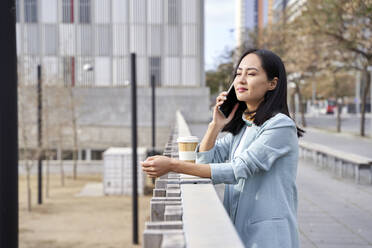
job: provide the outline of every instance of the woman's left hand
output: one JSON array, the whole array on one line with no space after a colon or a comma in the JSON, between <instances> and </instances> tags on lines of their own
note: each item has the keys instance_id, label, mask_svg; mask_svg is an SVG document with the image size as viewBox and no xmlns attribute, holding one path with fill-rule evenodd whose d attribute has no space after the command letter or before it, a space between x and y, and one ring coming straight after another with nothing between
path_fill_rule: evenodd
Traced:
<instances>
[{"instance_id":1,"label":"woman's left hand","mask_svg":"<svg viewBox=\"0 0 372 248\"><path fill-rule=\"evenodd\" d=\"M148 174L150 178L160 177L161 176L171 171L172 158L168 158L170 157L155 155L157 156L152 156L147 158L144 162L140 162L142 166L142 170Z\"/></svg>"}]
</instances>

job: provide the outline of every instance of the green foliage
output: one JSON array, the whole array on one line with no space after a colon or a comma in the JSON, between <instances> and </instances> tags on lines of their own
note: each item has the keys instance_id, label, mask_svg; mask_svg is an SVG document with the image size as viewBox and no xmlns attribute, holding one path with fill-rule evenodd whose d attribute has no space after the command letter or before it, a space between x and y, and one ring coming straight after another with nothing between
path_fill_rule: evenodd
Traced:
<instances>
[{"instance_id":1,"label":"green foliage","mask_svg":"<svg viewBox=\"0 0 372 248\"><path fill-rule=\"evenodd\" d=\"M224 53L219 56L219 59L220 63L216 69L214 70L210 70L206 72L206 83L209 88L210 88L211 94L213 94L217 93L221 90L227 90L231 83L234 69L233 58L233 51L229 50L225 50Z\"/></svg>"}]
</instances>

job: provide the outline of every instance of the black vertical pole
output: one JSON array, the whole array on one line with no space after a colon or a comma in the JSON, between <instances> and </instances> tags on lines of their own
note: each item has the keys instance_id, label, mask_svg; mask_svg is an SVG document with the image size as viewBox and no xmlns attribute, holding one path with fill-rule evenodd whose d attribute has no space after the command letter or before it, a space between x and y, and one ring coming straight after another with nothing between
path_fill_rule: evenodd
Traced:
<instances>
[{"instance_id":1,"label":"black vertical pole","mask_svg":"<svg viewBox=\"0 0 372 248\"><path fill-rule=\"evenodd\" d=\"M41 69L41 65L37 65L37 72L38 82L37 86L38 104L38 113L37 111L38 119L37 117L38 123L37 122L38 131L38 150L39 148L38 157L38 204L42 204L42 94Z\"/></svg>"},{"instance_id":2,"label":"black vertical pole","mask_svg":"<svg viewBox=\"0 0 372 248\"><path fill-rule=\"evenodd\" d=\"M132 209L133 213L133 244L138 244L138 208L137 185L137 109L136 78L136 54L131 52L131 88L132 110L132 168L132 179L133 183L132 192L132 201L133 205Z\"/></svg>"},{"instance_id":3,"label":"black vertical pole","mask_svg":"<svg viewBox=\"0 0 372 248\"><path fill-rule=\"evenodd\" d=\"M155 103L155 76L153 75L151 75L151 79L152 95L152 152L154 156L156 144L156 115L155 108L156 110Z\"/></svg>"},{"instance_id":4,"label":"black vertical pole","mask_svg":"<svg viewBox=\"0 0 372 248\"><path fill-rule=\"evenodd\" d=\"M0 247L13 248L18 248L18 131L17 108L17 69L15 19L15 0L2 0L0 4L0 73L2 80L0 84L0 211Z\"/></svg>"}]
</instances>

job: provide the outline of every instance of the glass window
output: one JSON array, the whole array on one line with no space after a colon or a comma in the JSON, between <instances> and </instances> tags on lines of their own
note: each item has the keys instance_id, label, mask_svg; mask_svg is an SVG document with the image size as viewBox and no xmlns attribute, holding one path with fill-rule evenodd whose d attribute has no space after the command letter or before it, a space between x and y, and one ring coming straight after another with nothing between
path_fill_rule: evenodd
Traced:
<instances>
[{"instance_id":1,"label":"glass window","mask_svg":"<svg viewBox=\"0 0 372 248\"><path fill-rule=\"evenodd\" d=\"M28 23L33 23L37 22L37 0L25 0L24 2L25 18L25 22Z\"/></svg>"},{"instance_id":2,"label":"glass window","mask_svg":"<svg viewBox=\"0 0 372 248\"><path fill-rule=\"evenodd\" d=\"M91 1L89 0L80 0L79 5L79 19L80 23L90 23L91 21Z\"/></svg>"},{"instance_id":3,"label":"glass window","mask_svg":"<svg viewBox=\"0 0 372 248\"><path fill-rule=\"evenodd\" d=\"M16 22L20 22L19 9L20 5L19 7L19 0L16 0Z\"/></svg>"},{"instance_id":4,"label":"glass window","mask_svg":"<svg viewBox=\"0 0 372 248\"><path fill-rule=\"evenodd\" d=\"M168 0L168 23L174 25L178 24L179 22L180 17L179 10L180 12L179 0Z\"/></svg>"},{"instance_id":5,"label":"glass window","mask_svg":"<svg viewBox=\"0 0 372 248\"><path fill-rule=\"evenodd\" d=\"M155 77L155 84L156 86L160 86L161 84L161 58L159 57L150 57L149 60L149 64L150 74L149 72L150 78L150 85L151 83L151 78L153 74Z\"/></svg>"},{"instance_id":6,"label":"glass window","mask_svg":"<svg viewBox=\"0 0 372 248\"><path fill-rule=\"evenodd\" d=\"M45 55L57 55L57 26L52 24L53 25L45 25L44 30L44 51Z\"/></svg>"},{"instance_id":7,"label":"glass window","mask_svg":"<svg viewBox=\"0 0 372 248\"><path fill-rule=\"evenodd\" d=\"M112 38L111 30L109 25L97 25L96 28L96 37L95 41L96 49L96 54L100 56L106 56L111 54L111 46L112 48L111 41L111 36Z\"/></svg>"},{"instance_id":8,"label":"glass window","mask_svg":"<svg viewBox=\"0 0 372 248\"><path fill-rule=\"evenodd\" d=\"M254 5L254 25L256 29L258 26L258 10L259 12L258 5L258 0L255 0Z\"/></svg>"},{"instance_id":9,"label":"glass window","mask_svg":"<svg viewBox=\"0 0 372 248\"><path fill-rule=\"evenodd\" d=\"M103 154L104 150L92 150L91 155L91 160L102 160L103 158Z\"/></svg>"},{"instance_id":10,"label":"glass window","mask_svg":"<svg viewBox=\"0 0 372 248\"><path fill-rule=\"evenodd\" d=\"M73 0L63 0L62 3L62 22L65 23L73 23L74 21L74 9Z\"/></svg>"}]
</instances>

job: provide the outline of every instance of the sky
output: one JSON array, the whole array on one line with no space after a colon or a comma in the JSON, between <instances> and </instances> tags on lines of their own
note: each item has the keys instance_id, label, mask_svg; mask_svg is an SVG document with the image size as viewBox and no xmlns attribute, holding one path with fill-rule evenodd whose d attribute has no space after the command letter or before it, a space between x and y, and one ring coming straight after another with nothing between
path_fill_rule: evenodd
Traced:
<instances>
[{"instance_id":1,"label":"sky","mask_svg":"<svg viewBox=\"0 0 372 248\"><path fill-rule=\"evenodd\" d=\"M212 69L216 68L217 64L216 63L217 59L223 52L227 47L230 48L234 47L236 43L235 32L235 0L205 0L205 67L206 70Z\"/></svg>"}]
</instances>

